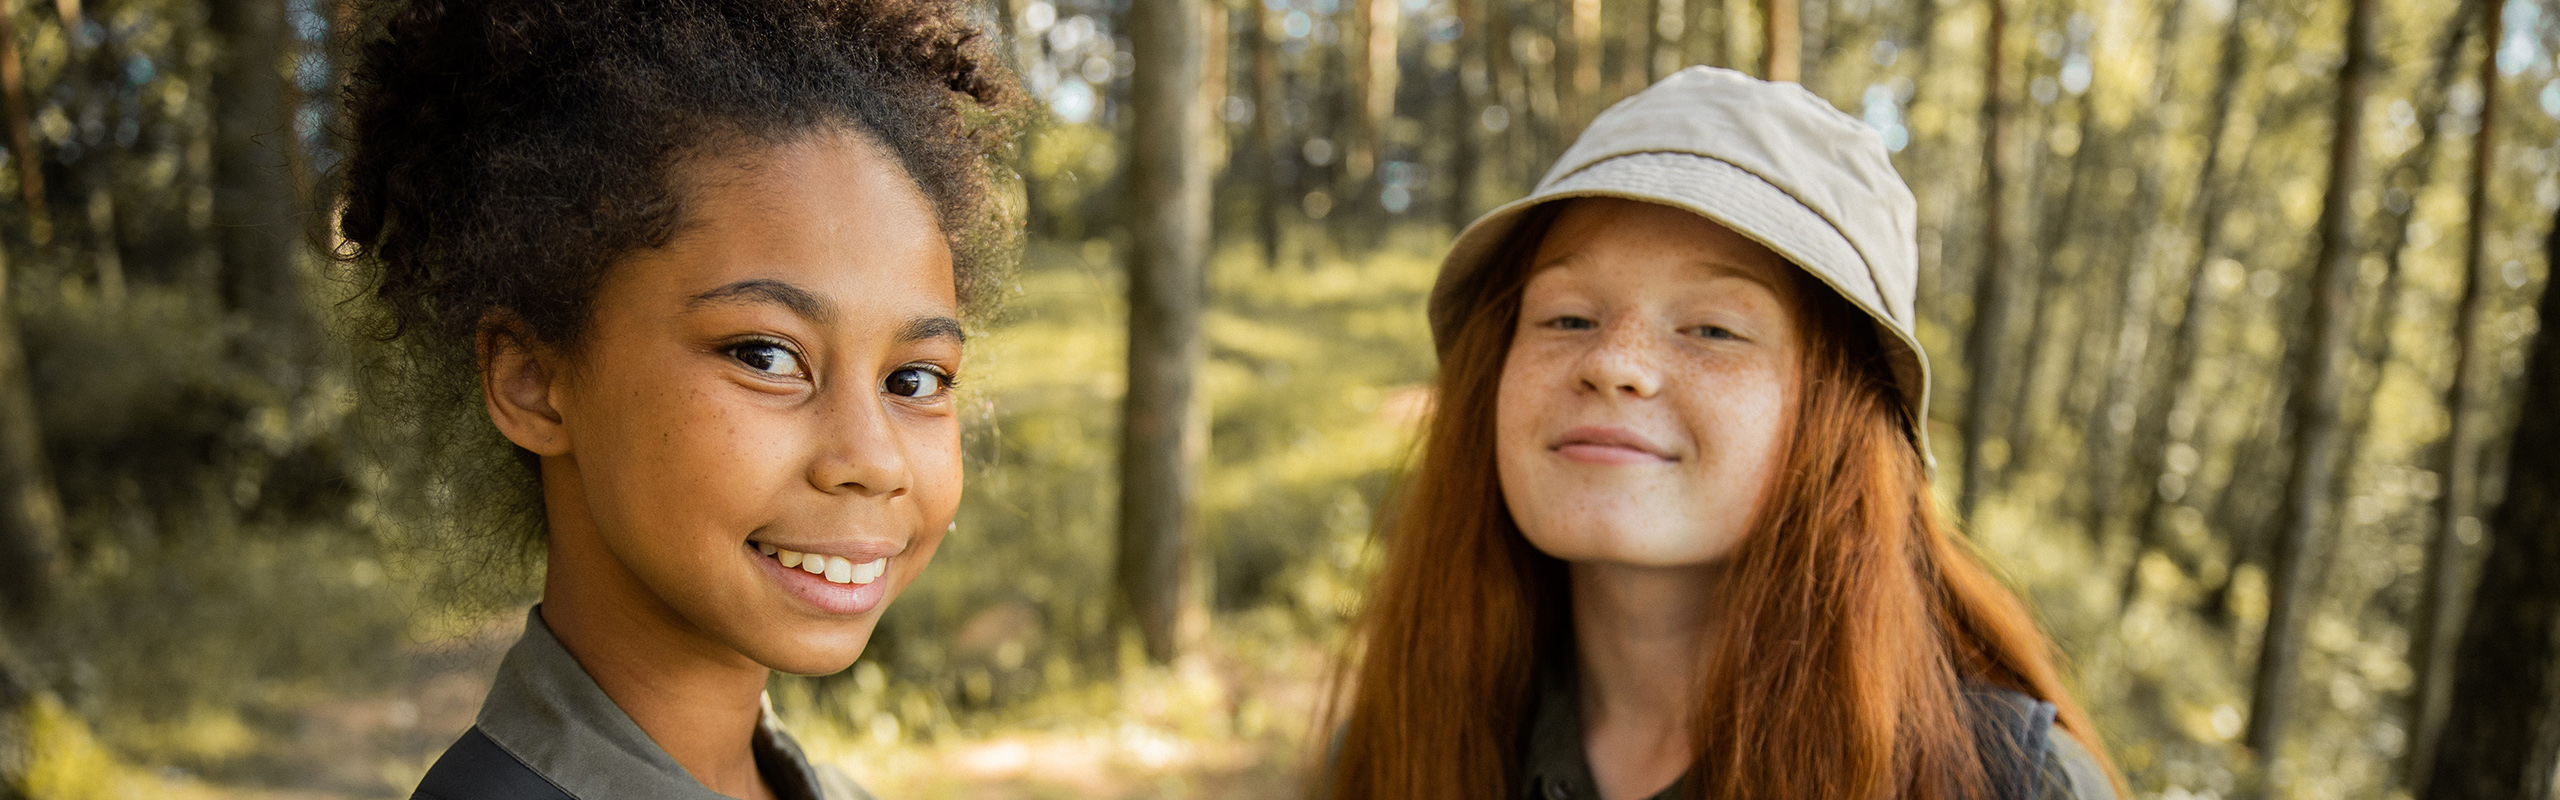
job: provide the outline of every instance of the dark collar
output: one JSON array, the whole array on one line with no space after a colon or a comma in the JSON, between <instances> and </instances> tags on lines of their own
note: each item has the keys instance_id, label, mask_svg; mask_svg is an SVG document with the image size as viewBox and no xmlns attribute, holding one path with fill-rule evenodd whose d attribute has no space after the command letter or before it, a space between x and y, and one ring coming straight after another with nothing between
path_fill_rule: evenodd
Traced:
<instances>
[{"instance_id":1,"label":"dark collar","mask_svg":"<svg viewBox=\"0 0 2560 800\"><path fill-rule=\"evenodd\" d=\"M582 800L726 800L700 784L656 744L600 688L548 628L537 607L529 612L524 634L505 656L475 724L484 736L561 790ZM755 760L767 783L782 800L845 800L868 797L849 781L814 769L767 705L752 741Z\"/></svg>"},{"instance_id":2,"label":"dark collar","mask_svg":"<svg viewBox=\"0 0 2560 800\"><path fill-rule=\"evenodd\" d=\"M1525 740L1521 797L1525 800L1597 800L1600 796L1584 748L1578 677L1569 662L1560 666L1554 663L1565 659L1551 659L1541 668L1532 699L1530 723ZM1649 800L1668 800L1678 795L1683 782L1677 782L1652 796Z\"/></svg>"}]
</instances>

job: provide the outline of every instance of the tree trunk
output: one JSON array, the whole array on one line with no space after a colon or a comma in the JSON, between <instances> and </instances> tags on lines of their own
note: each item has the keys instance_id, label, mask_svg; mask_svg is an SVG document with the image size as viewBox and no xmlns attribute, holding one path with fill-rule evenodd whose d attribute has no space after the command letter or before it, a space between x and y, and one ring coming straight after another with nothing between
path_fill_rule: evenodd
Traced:
<instances>
[{"instance_id":1,"label":"tree trunk","mask_svg":"<svg viewBox=\"0 0 2560 800\"><path fill-rule=\"evenodd\" d=\"M1660 11L1660 0L1621 0L1616 6L1616 14L1619 18L1615 38L1619 39L1620 57L1610 80L1611 84L1607 97L1611 100L1631 95L1645 87L1649 83L1654 51L1654 31Z\"/></svg>"},{"instance_id":2,"label":"tree trunk","mask_svg":"<svg viewBox=\"0 0 2560 800\"><path fill-rule=\"evenodd\" d=\"M10 646L19 631L33 630L46 612L59 582L59 545L62 514L58 496L46 468L28 368L17 332L9 287L9 265L0 258L0 800L23 797L23 771L30 742L24 738L26 710L36 691Z\"/></svg>"},{"instance_id":3,"label":"tree trunk","mask_svg":"<svg viewBox=\"0 0 2560 800\"><path fill-rule=\"evenodd\" d=\"M2120 604L2130 605L2139 589L2137 577L2142 554L2158 545L2168 506L2185 498L2187 472L2171 469L2169 451L2186 445L2202 412L2196 385L2204 324L2214 315L2219 297L2211 276L2211 267L2221 250L2220 236L2231 192L2219 176L2232 110L2248 52L2244 2L2235 2L2227 20L2206 131L2206 149L2189 204L2197 238L2180 318L2169 335L2169 359L2164 390L2154 395L2155 405L2146 415L2157 419L2159 435L2142 444L2140 477L2150 481L2142 510L2134 522L2135 552L2120 586ZM2247 175L2248 158L2234 174Z\"/></svg>"},{"instance_id":4,"label":"tree trunk","mask_svg":"<svg viewBox=\"0 0 2560 800\"><path fill-rule=\"evenodd\" d=\"M2345 60L2340 68L2333 122L2335 130L2329 161L2329 182L2319 223L2319 244L2309 283L2307 335L2294 355L2296 378L2286 411L2294 434L2294 447L2274 529L2269 570L2269 612L2257 666L2245 744L2269 763L2280 762L2284 730L2290 719L2302 643L2300 630L2314 582L2308 574L2319 532L2330 527L2331 493L2339 445L2340 363L2346 350L2358 258L2355 238L2354 190L2363 183L2361 127L2371 61L2376 0L2354 0L2348 13Z\"/></svg>"},{"instance_id":5,"label":"tree trunk","mask_svg":"<svg viewBox=\"0 0 2560 800\"><path fill-rule=\"evenodd\" d=\"M2460 532L2468 524L2477 525L2475 506L2480 462L2477 429L2481 420L2474 401L2481 318L2485 301L2482 285L2495 145L2498 76L2495 63L2497 44L2502 40L2502 2L2476 2L2483 16L2480 79L2482 90L2472 164L2464 270L2454 326L2454 366L2445 401L2449 419L2442 462L2443 486L2436 499L2436 524L2428 546L2416 618L2412 623L2410 661L2413 674L2406 725L2411 743L2406 767L2409 785L2416 790L2433 765L2436 744L2447 719L2454 631L2461 625L2457 566L2465 562ZM2559 321L2545 315L2546 326Z\"/></svg>"},{"instance_id":6,"label":"tree trunk","mask_svg":"<svg viewBox=\"0 0 2560 800\"><path fill-rule=\"evenodd\" d=\"M2560 323L2560 296L2547 281L2539 305L2540 326L2525 371L2520 419L2511 439L2506 493L2488 524L2489 549L2452 668L2452 696L2445 715L2462 723L2444 726L2422 797L2428 800L2501 800L2551 797L2555 762L2560 760L2560 671L2560 581L2550 577L2560 570L2560 496L2547 488L2560 485L2560 415L2536 412L2560 406ZM2545 242L2546 260L2560 265L2560 218ZM2484 85L2484 95L2495 93L2495 82Z\"/></svg>"},{"instance_id":7,"label":"tree trunk","mask_svg":"<svg viewBox=\"0 0 2560 800\"><path fill-rule=\"evenodd\" d=\"M1523 157L1535 122L1531 115L1532 91L1515 49L1513 21L1516 10L1508 0L1478 0L1484 4L1484 45L1492 102L1503 107L1504 130L1492 134L1488 141L1487 169L1495 179L1493 187L1497 196L1510 197L1527 193L1529 178L1514 177L1535 160Z\"/></svg>"},{"instance_id":8,"label":"tree trunk","mask_svg":"<svg viewBox=\"0 0 2560 800\"><path fill-rule=\"evenodd\" d=\"M1209 179L1203 145L1209 120L1201 101L1203 3L1199 0L1153 0L1134 5L1130 13L1131 50L1137 66L1131 80L1130 229L1128 380L1124 406L1121 463L1121 508L1116 580L1123 605L1150 658L1162 664L1178 654L1200 620L1190 585L1199 463L1206 451L1205 409L1195 394L1196 378L1204 356L1201 326L1209 216Z\"/></svg>"},{"instance_id":9,"label":"tree trunk","mask_svg":"<svg viewBox=\"0 0 2560 800\"><path fill-rule=\"evenodd\" d=\"M1762 33L1753 16L1760 4L1755 0L1719 0L1721 43L1719 57L1721 67L1747 72L1766 69L1760 60L1761 42L1756 34Z\"/></svg>"},{"instance_id":10,"label":"tree trunk","mask_svg":"<svg viewBox=\"0 0 2560 800\"><path fill-rule=\"evenodd\" d=\"M1801 79L1803 62L1800 50L1802 31L1798 0L1765 0L1762 22L1763 26L1762 71L1764 79L1775 82L1795 82Z\"/></svg>"},{"instance_id":11,"label":"tree trunk","mask_svg":"<svg viewBox=\"0 0 2560 800\"><path fill-rule=\"evenodd\" d=\"M1559 138L1563 140L1547 157L1560 156L1564 146L1570 142L1598 111L1598 94L1602 88L1603 62L1603 41L1600 0L1569 0L1565 5L1566 27L1558 47L1557 72L1559 76L1559 114L1563 123Z\"/></svg>"},{"instance_id":12,"label":"tree trunk","mask_svg":"<svg viewBox=\"0 0 2560 800\"><path fill-rule=\"evenodd\" d=\"M20 197L29 220L31 238L40 245L49 239L49 216L44 200L44 186L41 161L31 128L32 118L25 91L22 56L17 46L12 15L5 3L0 3L0 113L6 113L9 141L20 185Z\"/></svg>"},{"instance_id":13,"label":"tree trunk","mask_svg":"<svg viewBox=\"0 0 2560 800\"><path fill-rule=\"evenodd\" d=\"M315 334L303 306L296 256L300 237L285 149L294 147L294 136L287 122L289 96L281 65L288 43L282 4L266 0L215 0L210 9L209 26L221 43L209 97L215 98L213 217L221 263L220 283L226 307L248 319L252 331L241 344L254 371L277 386L297 381L299 354Z\"/></svg>"},{"instance_id":14,"label":"tree trunk","mask_svg":"<svg viewBox=\"0 0 2560 800\"><path fill-rule=\"evenodd\" d=\"M1991 446L1992 410L1998 397L1998 376L2005 372L2004 351L2009 320L2005 216L2010 138L2004 74L2005 52L2006 0L1987 0L1989 12L1986 27L1984 97L1981 119L1984 179L1980 204L1983 215L1983 257L1976 276L1966 365L1969 377L1968 406L1962 425L1963 459L1958 515L1971 522L1992 469L1985 451Z\"/></svg>"},{"instance_id":15,"label":"tree trunk","mask_svg":"<svg viewBox=\"0 0 2560 800\"><path fill-rule=\"evenodd\" d=\"M1725 4L1735 0L1684 0L1681 7L1684 24L1678 43L1682 66L1698 64L1724 65L1722 22Z\"/></svg>"},{"instance_id":16,"label":"tree trunk","mask_svg":"<svg viewBox=\"0 0 2560 800\"><path fill-rule=\"evenodd\" d=\"M1278 269L1283 241L1281 221L1288 198L1280 180L1280 164L1283 156L1280 134L1280 117L1284 113L1277 62L1273 52L1269 26L1270 9L1257 0L1245 3L1247 47L1250 64L1252 100L1255 108L1251 133L1257 164L1248 174L1258 178L1255 224L1266 269Z\"/></svg>"},{"instance_id":17,"label":"tree trunk","mask_svg":"<svg viewBox=\"0 0 2560 800\"><path fill-rule=\"evenodd\" d=\"M1462 32L1454 45L1456 49L1455 70L1458 92L1449 101L1453 110L1450 130L1451 146L1448 173L1450 184L1447 220L1452 232L1463 229L1475 216L1480 154L1487 135L1479 119L1490 92L1492 65L1487 55L1488 41L1479 26L1485 19L1478 5L1484 0L1452 0L1452 10Z\"/></svg>"},{"instance_id":18,"label":"tree trunk","mask_svg":"<svg viewBox=\"0 0 2560 800\"><path fill-rule=\"evenodd\" d=\"M1351 70L1356 108L1352 136L1344 158L1348 193L1341 201L1368 196L1378 163L1382 125L1391 114L1398 76L1396 49L1400 0L1359 0L1353 11L1354 30L1349 32L1353 39Z\"/></svg>"},{"instance_id":19,"label":"tree trunk","mask_svg":"<svg viewBox=\"0 0 2560 800\"><path fill-rule=\"evenodd\" d=\"M2018 354L2014 386L2006 387L2014 399L2006 407L2010 409L2003 439L2009 446L2011 470L2029 470L2024 462L2036 455L2035 442L2046 416L2036 412L2038 392L2047 379L2043 349L2046 344L2075 348L2077 336L2054 336L2060 303L2047 300L2048 293L2062 295L2088 274L2095 248L2082 248L2080 257L2066 262L2059 256L2076 236L2095 232L2096 225L2083 223L2084 204L2093 190L2089 185L2105 171L2100 159L2098 115L2085 93L2076 102L2081 107L2077 128L2080 145L2071 158L2057 207L2049 201L2029 204L2032 210L2054 209L2023 235L2035 243L2021 268L2012 263L2021 308L2026 316L2025 345ZM2074 314L2070 322L2088 323ZM2062 413L2057 401L2053 414Z\"/></svg>"},{"instance_id":20,"label":"tree trunk","mask_svg":"<svg viewBox=\"0 0 2560 800\"><path fill-rule=\"evenodd\" d=\"M2173 135L2152 115L2138 115L2130 127L2127 150L2142 167L2130 218L2135 238L2125 276L2123 302L2125 311L2118 327L2115 353L2091 419L2094 446L2085 447L2092 496L2084 526L2093 543L2103 543L2116 525L2126 493L2127 456L2148 440L2142 412L2152 406L2145 399L2157 391L2152 352L2161 289L2159 281L2167 231L2159 224L2166 187L2164 142ZM2154 63L2165 66L2144 91L2148 107L2163 107L2172 94L2175 73L2164 65L2174 64L2187 3L2174 0L2162 12L2154 44ZM2095 144L2092 131L2080 137L2084 151ZM2067 215L2057 218L2065 225L2074 224L2075 217ZM2084 97L2096 94L2094 82Z\"/></svg>"},{"instance_id":21,"label":"tree trunk","mask_svg":"<svg viewBox=\"0 0 2560 800\"><path fill-rule=\"evenodd\" d=\"M23 623L37 618L56 587L62 519L59 497L49 477L27 361L17 333L13 304L9 303L8 265L0 262L0 622ZM13 625L0 625L2 631Z\"/></svg>"}]
</instances>

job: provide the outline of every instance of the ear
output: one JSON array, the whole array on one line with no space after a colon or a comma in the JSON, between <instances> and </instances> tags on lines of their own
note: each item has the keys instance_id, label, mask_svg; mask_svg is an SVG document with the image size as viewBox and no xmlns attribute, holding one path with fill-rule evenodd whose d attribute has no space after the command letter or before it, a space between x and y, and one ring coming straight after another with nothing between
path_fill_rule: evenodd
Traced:
<instances>
[{"instance_id":1,"label":"ear","mask_svg":"<svg viewBox=\"0 0 2560 800\"><path fill-rule=\"evenodd\" d=\"M565 425L554 401L560 388L561 364L556 351L544 345L520 319L504 311L491 313L480 326L475 346L485 404L493 422L507 438L520 447L544 457L565 455L569 451Z\"/></svg>"}]
</instances>

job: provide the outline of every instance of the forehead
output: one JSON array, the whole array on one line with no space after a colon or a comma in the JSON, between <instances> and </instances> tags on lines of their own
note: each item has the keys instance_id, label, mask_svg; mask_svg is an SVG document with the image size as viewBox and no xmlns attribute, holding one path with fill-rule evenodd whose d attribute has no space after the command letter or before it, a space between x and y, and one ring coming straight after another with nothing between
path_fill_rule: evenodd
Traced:
<instances>
[{"instance_id":1,"label":"forehead","mask_svg":"<svg viewBox=\"0 0 2560 800\"><path fill-rule=\"evenodd\" d=\"M1668 206L1617 198L1577 198L1566 203L1543 238L1531 263L1533 279L1552 269L1566 268L1579 273L1613 273L1622 277L1667 278L1686 282L1736 278L1755 284L1791 308L1798 304L1799 269L1764 245L1698 214Z\"/></svg>"},{"instance_id":2,"label":"forehead","mask_svg":"<svg viewBox=\"0 0 2560 800\"><path fill-rule=\"evenodd\" d=\"M678 166L676 178L684 199L684 225L666 245L634 259L633 277L685 295L747 279L780 279L842 302L902 297L947 307L956 305L952 254L932 206L892 155L852 132L821 132L782 142L699 158Z\"/></svg>"}]
</instances>

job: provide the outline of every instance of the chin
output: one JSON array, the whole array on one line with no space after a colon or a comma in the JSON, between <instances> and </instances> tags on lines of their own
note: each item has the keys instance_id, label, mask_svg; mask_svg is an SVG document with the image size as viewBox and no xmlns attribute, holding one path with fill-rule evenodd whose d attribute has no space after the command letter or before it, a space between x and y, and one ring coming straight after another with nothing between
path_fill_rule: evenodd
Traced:
<instances>
[{"instance_id":1,"label":"chin","mask_svg":"<svg viewBox=\"0 0 2560 800\"><path fill-rule=\"evenodd\" d=\"M1699 528L1685 515L1663 513L1612 515L1565 524L1560 523L1534 526L1546 533L1531 533L1533 525L1522 525L1523 533L1538 550L1566 562L1615 564L1640 567L1673 568L1704 566L1724 561L1737 548L1741 537Z\"/></svg>"},{"instance_id":2,"label":"chin","mask_svg":"<svg viewBox=\"0 0 2560 800\"><path fill-rule=\"evenodd\" d=\"M834 674L850 667L864 652L875 625L876 617L859 624L858 629L805 634L783 640L741 644L740 652L769 669L782 673L810 676Z\"/></svg>"}]
</instances>

